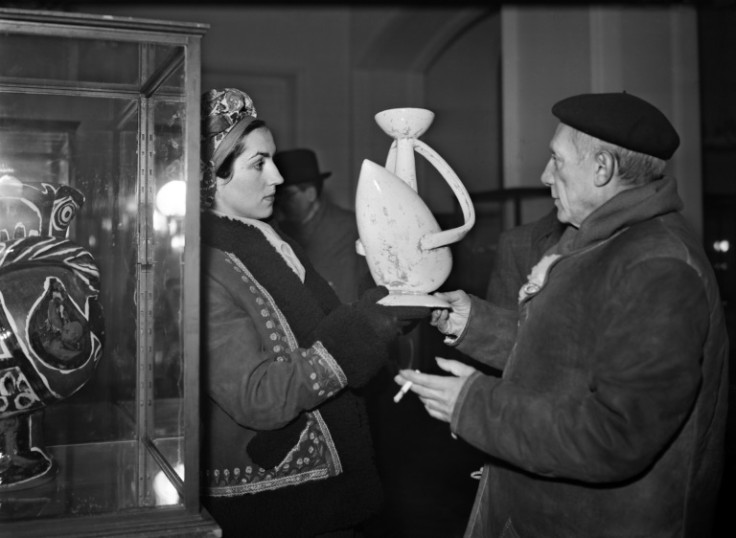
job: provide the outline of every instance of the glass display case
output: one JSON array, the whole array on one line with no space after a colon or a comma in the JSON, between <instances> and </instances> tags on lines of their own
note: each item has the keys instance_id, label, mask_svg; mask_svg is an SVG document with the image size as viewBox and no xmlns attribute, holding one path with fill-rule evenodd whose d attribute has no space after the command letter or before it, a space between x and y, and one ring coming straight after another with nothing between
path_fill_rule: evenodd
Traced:
<instances>
[{"instance_id":1,"label":"glass display case","mask_svg":"<svg viewBox=\"0 0 736 538\"><path fill-rule=\"evenodd\" d=\"M200 43L208 25L41 11L0 9L0 536L219 536L221 532L199 504L199 137Z\"/></svg>"}]
</instances>

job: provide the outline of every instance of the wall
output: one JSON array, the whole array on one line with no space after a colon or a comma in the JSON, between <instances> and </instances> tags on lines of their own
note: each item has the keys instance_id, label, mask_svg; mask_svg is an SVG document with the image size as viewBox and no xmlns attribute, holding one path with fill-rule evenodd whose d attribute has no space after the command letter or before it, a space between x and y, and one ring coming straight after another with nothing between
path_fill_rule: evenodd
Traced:
<instances>
[{"instance_id":1,"label":"wall","mask_svg":"<svg viewBox=\"0 0 736 538\"><path fill-rule=\"evenodd\" d=\"M669 116L684 139L671 165L686 204L685 214L699 231L702 223L697 52L696 47L695 11L688 6L634 8L626 6L566 5L540 6L502 5L500 16L492 9L473 6L412 8L407 6L351 7L346 5L258 7L227 4L214 8L162 5L74 3L78 11L208 23L212 27L203 40L203 87L235 84L251 92L262 115L274 127L278 147L310 146L316 150L323 169L334 172L325 189L339 204L351 208L361 162L367 158L383 164L390 142L372 121L375 113L388 107L413 106L434 109L437 119L424 138L448 161L471 192L499 187L536 187L548 153L548 142L556 122L549 110L555 101L574 93L628 90L653 102ZM451 211L453 197L429 171L422 192L433 211ZM522 220L527 222L549 207L544 201L533 204Z\"/></svg>"},{"instance_id":2,"label":"wall","mask_svg":"<svg viewBox=\"0 0 736 538\"><path fill-rule=\"evenodd\" d=\"M497 92L497 53L498 29L487 24L464 37L468 27L489 14L490 9L473 7L442 7L318 5L265 7L227 3L210 7L164 4L70 2L76 11L155 19L202 22L212 26L202 41L203 88L230 86L242 88L253 97L261 117L270 123L280 150L304 145L316 150L321 168L334 173L325 186L326 193L344 207L353 207L360 164L367 158L383 164L391 141L377 127L372 117L383 109L401 106L433 107L439 109L436 131L443 128L441 144L451 163L459 162L465 176L488 187L488 178L498 176L485 170L497 164L498 128L496 114L491 111L496 100L487 96ZM452 197L440 189L428 202L438 210L452 210ZM477 159L467 157L477 146L485 147ZM427 88L438 87L431 95L431 104L427 105ZM475 135L475 146L467 146L470 131ZM442 80L454 70L452 84Z\"/></svg>"},{"instance_id":3,"label":"wall","mask_svg":"<svg viewBox=\"0 0 736 538\"><path fill-rule=\"evenodd\" d=\"M499 39L498 19L490 8L465 7L451 8L402 9L384 12L384 26L376 30L364 10L353 10L353 24L356 38L362 34L366 40L354 39L352 108L353 153L356 170L364 158L384 164L391 141L376 125L372 119L376 113L389 108L406 107L428 108L435 113L435 120L422 139L448 162L470 191L490 188L497 177L492 168L498 164L498 140L500 135L497 110ZM417 157L418 192L433 211L446 213L455 211L455 198L440 175L422 157Z\"/></svg>"},{"instance_id":4,"label":"wall","mask_svg":"<svg viewBox=\"0 0 736 538\"><path fill-rule=\"evenodd\" d=\"M652 102L666 114L681 136L681 145L669 165L669 171L676 177L680 194L685 203L684 214L698 232L702 233L702 206L698 64L696 47L686 45L697 40L695 8L685 6L650 8L584 6L580 7L510 7L502 8L502 25L504 128L504 180L507 187L539 185L539 178L548 157L548 143L558 121L550 113L551 106L559 99L579 93L628 91Z\"/></svg>"},{"instance_id":5,"label":"wall","mask_svg":"<svg viewBox=\"0 0 736 538\"><path fill-rule=\"evenodd\" d=\"M462 33L462 38L453 42L426 68L425 85L426 107L435 112L437 118L425 137L425 141L445 159L471 193L502 188L501 170L500 65L500 41L501 37L500 18L498 12L489 12L475 21ZM445 183L433 169L426 184L430 206L442 212L453 211L454 201Z\"/></svg>"}]
</instances>

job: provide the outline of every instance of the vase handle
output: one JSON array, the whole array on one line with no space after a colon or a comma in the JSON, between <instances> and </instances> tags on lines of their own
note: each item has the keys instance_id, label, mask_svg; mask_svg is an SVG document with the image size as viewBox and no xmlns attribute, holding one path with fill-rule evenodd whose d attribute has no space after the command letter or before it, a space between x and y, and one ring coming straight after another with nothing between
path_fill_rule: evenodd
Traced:
<instances>
[{"instance_id":1,"label":"vase handle","mask_svg":"<svg viewBox=\"0 0 736 538\"><path fill-rule=\"evenodd\" d=\"M387 157L385 168L390 171L395 173L396 167L397 155L398 143L396 139L394 139L390 147Z\"/></svg>"},{"instance_id":2,"label":"vase handle","mask_svg":"<svg viewBox=\"0 0 736 538\"><path fill-rule=\"evenodd\" d=\"M442 157L425 143L417 139L414 142L415 151L428 160L443 177L454 193L460 204L465 222L461 226L451 229L424 236L420 242L420 249L429 250L457 242L465 236L475 223L475 211L469 194L465 187L456 174Z\"/></svg>"}]
</instances>

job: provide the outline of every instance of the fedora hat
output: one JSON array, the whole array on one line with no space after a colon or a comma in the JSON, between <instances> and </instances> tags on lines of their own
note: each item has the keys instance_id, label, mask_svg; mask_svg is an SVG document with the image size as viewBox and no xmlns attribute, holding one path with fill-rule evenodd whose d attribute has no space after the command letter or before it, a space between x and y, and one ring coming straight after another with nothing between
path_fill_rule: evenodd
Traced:
<instances>
[{"instance_id":1,"label":"fedora hat","mask_svg":"<svg viewBox=\"0 0 736 538\"><path fill-rule=\"evenodd\" d=\"M294 149L278 152L274 156L274 162L278 169L284 180L284 185L304 183L305 182L318 182L323 180L330 176L332 172L320 172L315 152L308 149Z\"/></svg>"}]
</instances>

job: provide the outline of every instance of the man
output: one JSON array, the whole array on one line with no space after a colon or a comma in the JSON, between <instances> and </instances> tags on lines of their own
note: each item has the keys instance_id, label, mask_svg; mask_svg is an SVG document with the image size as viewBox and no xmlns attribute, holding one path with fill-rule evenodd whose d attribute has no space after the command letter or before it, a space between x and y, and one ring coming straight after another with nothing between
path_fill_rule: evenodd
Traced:
<instances>
[{"instance_id":1,"label":"man","mask_svg":"<svg viewBox=\"0 0 736 538\"><path fill-rule=\"evenodd\" d=\"M277 189L276 209L278 226L301 246L316 269L330 284L343 302L350 303L358 298L361 279L367 280L368 269L364 259L354 250L358 234L355 214L338 206L322 195L323 182L332 173L319 171L316 153L308 149L294 149L275 153L274 161L285 182Z\"/></svg>"},{"instance_id":2,"label":"man","mask_svg":"<svg viewBox=\"0 0 736 538\"><path fill-rule=\"evenodd\" d=\"M566 226L557 219L554 209L538 220L506 230L500 234L492 271L486 293L486 300L493 311L495 330L487 336L485 353L481 360L497 370L502 370L513 345L519 320L518 301L519 290L524 283L531 269L547 250L555 245L560 238Z\"/></svg>"},{"instance_id":3,"label":"man","mask_svg":"<svg viewBox=\"0 0 736 538\"><path fill-rule=\"evenodd\" d=\"M541 178L551 189L559 221L568 225L559 242L535 266L519 292L519 320L511 353L504 358L494 323L498 316L494 305L459 291L443 294L452 303L452 312L433 312L433 324L447 336L445 342L484 362L502 361L502 379L483 375L467 364L439 359L439 365L453 376L434 376L402 370L395 382L410 382L431 416L450 423L452 432L492 456L484 470L466 536L537 537L710 536L722 467L727 395L727 337L716 280L700 243L680 214L682 206L674 179L662 175L666 163L680 144L678 134L660 110L629 93L578 95L558 102L551 111L560 121L550 145L551 156Z\"/></svg>"}]
</instances>

